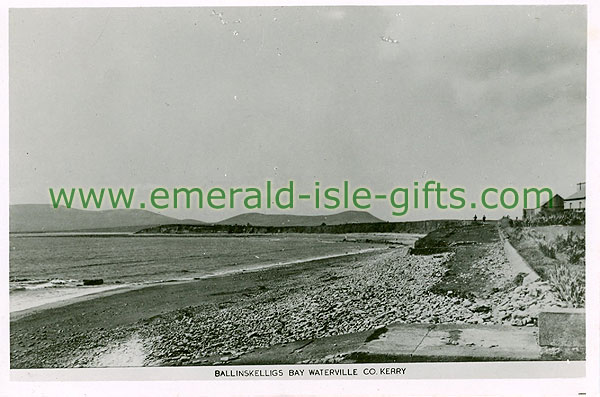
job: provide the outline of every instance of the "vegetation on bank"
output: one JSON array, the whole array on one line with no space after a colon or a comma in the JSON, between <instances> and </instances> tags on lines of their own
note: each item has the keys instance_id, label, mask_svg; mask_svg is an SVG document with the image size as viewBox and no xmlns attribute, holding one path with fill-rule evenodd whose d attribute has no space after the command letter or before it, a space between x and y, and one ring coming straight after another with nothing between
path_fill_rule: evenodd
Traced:
<instances>
[{"instance_id":1,"label":"vegetation on bank","mask_svg":"<svg viewBox=\"0 0 600 397\"><path fill-rule=\"evenodd\" d=\"M585 235L577 232L568 226L553 226L551 231L547 230L548 226L542 227L529 227L518 225L514 227L505 229L511 243L542 279L547 280L553 287L559 297L573 307L583 307L585 303Z\"/></svg>"},{"instance_id":2,"label":"vegetation on bank","mask_svg":"<svg viewBox=\"0 0 600 397\"><path fill-rule=\"evenodd\" d=\"M517 227L534 226L540 226L557 225L570 226L585 225L585 212L571 211L563 211L559 213L549 214L540 213L533 217L520 220L511 220L511 226Z\"/></svg>"},{"instance_id":3,"label":"vegetation on bank","mask_svg":"<svg viewBox=\"0 0 600 397\"><path fill-rule=\"evenodd\" d=\"M542 279L549 282L558 297L572 307L583 307L585 303L585 232L583 226L568 226L562 225L526 227L523 222L513 222L512 226L504 226L503 230L511 243ZM429 255L452 251L454 255L447 264L448 270L438 284L433 287L432 291L441 294L451 294L468 298L493 291L494 281L487 278L486 271L477 265L487 254L487 249L484 244L498 241L497 224L471 222L463 226L448 225L437 229L416 241L410 252L417 255Z\"/></svg>"}]
</instances>

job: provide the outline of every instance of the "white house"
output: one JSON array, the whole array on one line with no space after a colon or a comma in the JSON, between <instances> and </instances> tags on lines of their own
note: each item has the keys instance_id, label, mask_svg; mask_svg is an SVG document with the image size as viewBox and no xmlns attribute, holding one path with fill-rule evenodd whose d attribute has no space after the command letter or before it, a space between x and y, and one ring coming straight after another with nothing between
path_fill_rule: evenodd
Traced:
<instances>
[{"instance_id":1,"label":"white house","mask_svg":"<svg viewBox=\"0 0 600 397\"><path fill-rule=\"evenodd\" d=\"M586 190L585 186L585 182L576 184L578 185L578 189L575 193L568 197L564 199L564 210L586 211L585 210Z\"/></svg>"}]
</instances>

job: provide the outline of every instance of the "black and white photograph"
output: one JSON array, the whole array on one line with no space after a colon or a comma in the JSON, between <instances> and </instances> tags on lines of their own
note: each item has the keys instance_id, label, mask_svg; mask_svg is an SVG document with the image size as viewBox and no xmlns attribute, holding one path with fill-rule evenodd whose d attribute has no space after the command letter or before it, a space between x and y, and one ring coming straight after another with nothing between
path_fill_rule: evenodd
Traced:
<instances>
[{"instance_id":1,"label":"black and white photograph","mask_svg":"<svg viewBox=\"0 0 600 397\"><path fill-rule=\"evenodd\" d=\"M138 6L10 6L7 10L7 173L6 292L7 353L12 381L145 380L266 381L448 379L561 379L583 382L595 377L598 329L589 330L597 321L597 277L586 254L586 229L590 228L585 182L595 171L585 164L592 152L586 143L596 132L588 127L589 45L600 37L588 21L589 3L574 4L384 5L217 4ZM587 393L584 387L569 390L574 395Z\"/></svg>"}]
</instances>

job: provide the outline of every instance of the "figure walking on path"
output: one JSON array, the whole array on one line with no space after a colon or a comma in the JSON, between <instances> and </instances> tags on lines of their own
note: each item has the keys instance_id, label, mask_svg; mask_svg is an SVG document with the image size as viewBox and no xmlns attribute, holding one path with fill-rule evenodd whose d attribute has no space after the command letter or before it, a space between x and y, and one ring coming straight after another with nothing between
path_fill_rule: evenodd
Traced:
<instances>
[{"instance_id":1,"label":"figure walking on path","mask_svg":"<svg viewBox=\"0 0 600 397\"><path fill-rule=\"evenodd\" d=\"M486 217L484 214L482 218L483 223L485 223L486 219Z\"/></svg>"},{"instance_id":2,"label":"figure walking on path","mask_svg":"<svg viewBox=\"0 0 600 397\"><path fill-rule=\"evenodd\" d=\"M473 218L474 222L478 221L477 220L477 215L475 214Z\"/></svg>"}]
</instances>

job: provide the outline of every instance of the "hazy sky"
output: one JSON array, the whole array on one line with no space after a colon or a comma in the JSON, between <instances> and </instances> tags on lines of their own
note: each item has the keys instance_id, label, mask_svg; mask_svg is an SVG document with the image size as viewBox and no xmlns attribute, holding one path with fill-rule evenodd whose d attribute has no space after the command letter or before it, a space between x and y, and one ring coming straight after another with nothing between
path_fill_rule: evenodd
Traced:
<instances>
[{"instance_id":1,"label":"hazy sky","mask_svg":"<svg viewBox=\"0 0 600 397\"><path fill-rule=\"evenodd\" d=\"M48 187L137 187L140 202L154 186L227 187L263 185L267 178L280 185L292 178L300 190L312 191L313 181L340 186L345 178L354 186L367 186L384 193L397 186L412 186L413 181L437 180L448 186L463 186L474 200L486 186L548 186L566 198L585 177L586 12L583 6L497 6L441 7L296 7L112 9L12 9L10 13L10 203L50 203ZM392 217L390 207L382 202L370 211L387 220L470 216L484 211L412 211L401 219ZM163 212L168 215L215 221L242 211L193 210ZM298 205L294 213L318 213L307 203ZM488 216L521 215L519 210L487 212Z\"/></svg>"}]
</instances>

